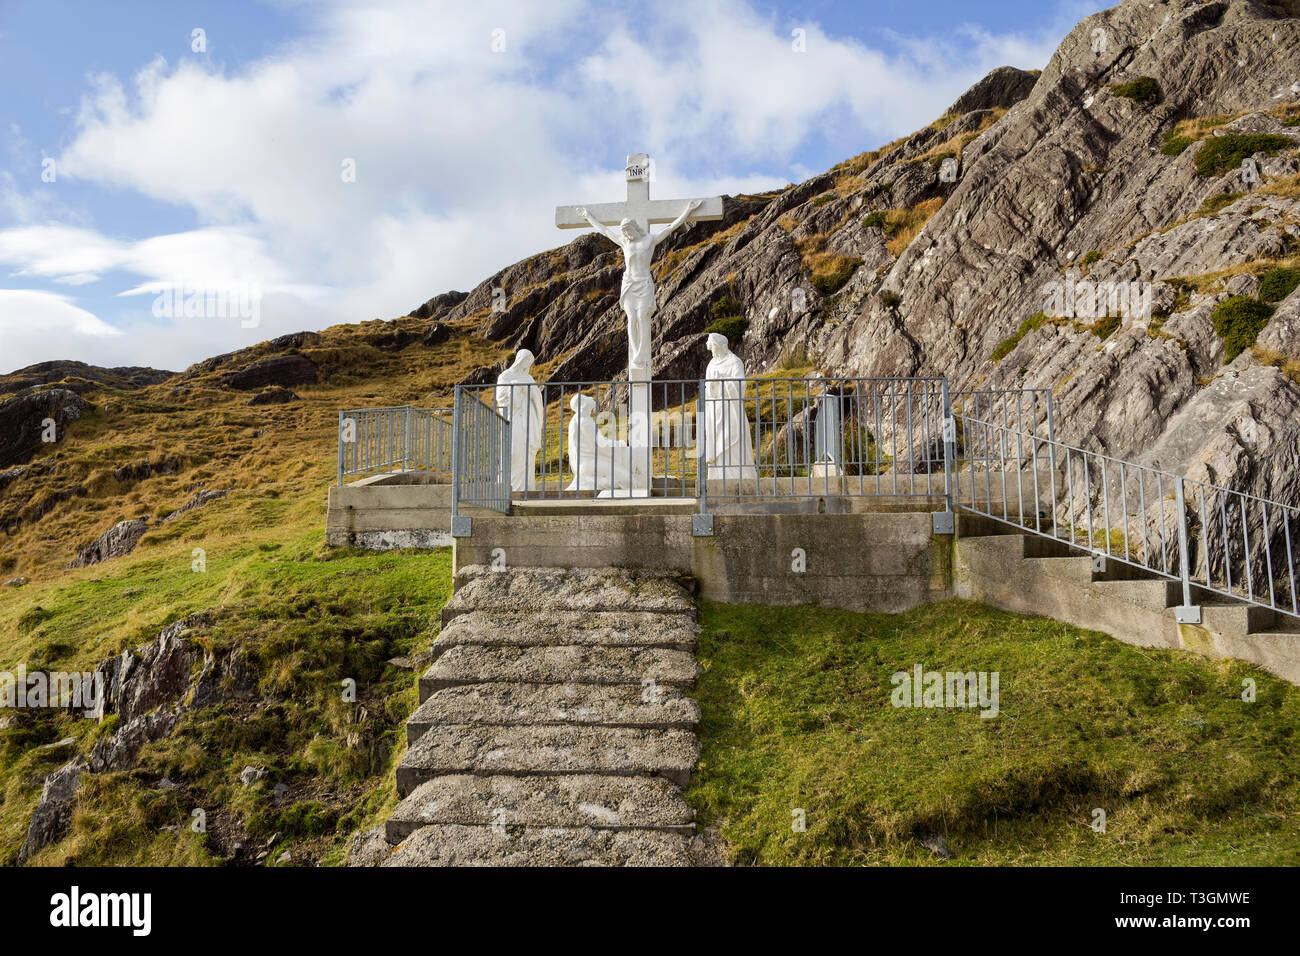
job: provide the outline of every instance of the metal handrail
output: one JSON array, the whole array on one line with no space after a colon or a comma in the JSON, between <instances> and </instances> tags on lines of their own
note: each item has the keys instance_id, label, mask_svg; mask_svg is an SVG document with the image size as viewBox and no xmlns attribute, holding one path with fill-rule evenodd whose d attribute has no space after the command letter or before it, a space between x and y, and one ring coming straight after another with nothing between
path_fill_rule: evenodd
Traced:
<instances>
[{"instance_id":1,"label":"metal handrail","mask_svg":"<svg viewBox=\"0 0 1300 956\"><path fill-rule=\"evenodd\" d=\"M1183 596L1179 620L1199 623L1198 591L1210 592L1300 618L1300 588L1294 543L1300 540L1300 508L1254 494L1195 479L987 421L959 416L968 455L966 472L958 472L958 507L1089 552L1099 559L1114 560L1181 583ZM1051 487L1044 503L1039 473L1045 449ZM1031 467L1033 489L1028 517L1025 506L1025 467ZM994 474L1000 487L1000 513L994 502ZM982 472L984 488L981 501L978 474ZM967 489L960 487L964 473Z\"/></svg>"}]
</instances>

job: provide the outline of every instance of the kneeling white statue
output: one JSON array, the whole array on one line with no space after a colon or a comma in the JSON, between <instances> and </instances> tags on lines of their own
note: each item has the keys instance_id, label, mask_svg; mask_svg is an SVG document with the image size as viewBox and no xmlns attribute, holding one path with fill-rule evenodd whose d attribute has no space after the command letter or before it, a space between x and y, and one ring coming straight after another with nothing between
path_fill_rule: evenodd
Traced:
<instances>
[{"instance_id":1,"label":"kneeling white statue","mask_svg":"<svg viewBox=\"0 0 1300 956\"><path fill-rule=\"evenodd\" d=\"M498 377L494 397L498 411L510 424L510 486L512 491L534 490L536 485L536 458L543 442L543 393L529 372L535 358L530 350L522 349L517 352L513 364Z\"/></svg>"},{"instance_id":2,"label":"kneeling white statue","mask_svg":"<svg viewBox=\"0 0 1300 956\"><path fill-rule=\"evenodd\" d=\"M597 490L602 497L609 497L613 489L626 490L631 487L631 449L626 442L611 440L599 431L594 418L596 403L590 396L576 394L569 404L574 414L569 422L567 455L575 479L567 486L566 491Z\"/></svg>"},{"instance_id":3,"label":"kneeling white statue","mask_svg":"<svg viewBox=\"0 0 1300 956\"><path fill-rule=\"evenodd\" d=\"M709 479L755 480L757 476L753 443L744 402L745 370L742 360L730 351L727 339L720 334L713 333L708 336L706 344L713 357L707 366L705 392L703 404L704 438L703 458L707 465Z\"/></svg>"}]
</instances>

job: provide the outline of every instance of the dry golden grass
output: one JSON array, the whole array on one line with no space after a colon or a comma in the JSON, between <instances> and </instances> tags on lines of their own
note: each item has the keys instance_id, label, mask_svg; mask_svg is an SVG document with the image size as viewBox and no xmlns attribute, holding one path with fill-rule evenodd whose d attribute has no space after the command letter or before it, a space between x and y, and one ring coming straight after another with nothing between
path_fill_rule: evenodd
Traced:
<instances>
[{"instance_id":1,"label":"dry golden grass","mask_svg":"<svg viewBox=\"0 0 1300 956\"><path fill-rule=\"evenodd\" d=\"M337 426L340 409L391 405L450 406L453 386L472 368L501 360L504 350L478 337L458 336L432 349L416 343L394 353L367 345L358 325L325 329L320 347L301 350L323 368L321 384L293 387L301 401L285 405L247 407L252 392L227 391L216 386L223 368L185 383L193 387L172 395L175 380L137 391L98 390L86 396L95 408L69 428L65 437L48 455L36 454L31 471L0 489L0 529L16 525L15 534L0 533L0 573L33 580L95 578L98 568L64 572L63 567L84 546L121 519L140 516L154 518L136 553L147 556L166 545L187 561L190 548L226 538L314 531L323 528L327 487L336 479ZM230 494L173 523L159 526L156 519L186 503L200 487L230 490ZM114 469L144 460L177 462L175 471L139 479L114 477ZM427 322L400 319L399 326L424 329ZM48 502L48 513L35 515Z\"/></svg>"},{"instance_id":2,"label":"dry golden grass","mask_svg":"<svg viewBox=\"0 0 1300 956\"><path fill-rule=\"evenodd\" d=\"M892 237L887 244L887 250L897 258L917 236L931 217L943 206L943 197L936 197L922 202L911 208L902 210L890 210L887 214L887 230Z\"/></svg>"},{"instance_id":3,"label":"dry golden grass","mask_svg":"<svg viewBox=\"0 0 1300 956\"><path fill-rule=\"evenodd\" d=\"M1289 379L1296 384L1300 386L1300 360L1293 359L1277 351L1256 346L1252 350L1255 357L1262 365L1277 368Z\"/></svg>"}]
</instances>

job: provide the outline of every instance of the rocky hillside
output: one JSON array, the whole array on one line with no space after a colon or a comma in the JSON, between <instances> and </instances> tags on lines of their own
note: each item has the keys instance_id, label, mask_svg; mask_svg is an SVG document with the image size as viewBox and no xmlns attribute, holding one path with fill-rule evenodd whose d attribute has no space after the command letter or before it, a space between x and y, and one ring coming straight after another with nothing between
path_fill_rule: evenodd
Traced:
<instances>
[{"instance_id":1,"label":"rocky hillside","mask_svg":"<svg viewBox=\"0 0 1300 956\"><path fill-rule=\"evenodd\" d=\"M942 118L914 134L777 193L728 198L724 221L695 224L667 241L655 266L662 306L656 317L657 378L696 378L705 364L701 338L711 327L738 338L751 373L817 366L828 372L869 375L947 374L958 389L977 385L1050 387L1055 392L1059 437L1071 443L1285 499L1300 500L1300 296L1293 293L1300 274L1300 76L1293 51L1300 48L1300 11L1292 4L1231 0L1131 0L1079 23L1040 75L1002 67L964 94ZM608 240L586 233L567 245L507 267L468 293L439 294L412 313L435 322L466 321L493 343L531 349L556 381L617 378L624 364L625 326L616 301L621 257ZM1130 316L1113 295L1121 290L1150 310ZM506 295L505 311L490 308L497 289ZM493 370L484 367L469 379L486 382ZM1100 304L1086 306L1100 285Z\"/></svg>"}]
</instances>

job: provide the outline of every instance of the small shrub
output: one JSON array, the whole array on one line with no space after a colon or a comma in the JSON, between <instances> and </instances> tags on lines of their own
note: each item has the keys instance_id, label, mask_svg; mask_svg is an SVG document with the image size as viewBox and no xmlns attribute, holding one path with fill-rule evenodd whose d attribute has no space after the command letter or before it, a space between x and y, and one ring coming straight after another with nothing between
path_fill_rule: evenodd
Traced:
<instances>
[{"instance_id":1,"label":"small shrub","mask_svg":"<svg viewBox=\"0 0 1300 956\"><path fill-rule=\"evenodd\" d=\"M1171 130L1165 135L1165 139L1161 151L1165 156L1178 156L1189 146L1196 140L1191 137L1182 135L1177 135Z\"/></svg>"},{"instance_id":2,"label":"small shrub","mask_svg":"<svg viewBox=\"0 0 1300 956\"><path fill-rule=\"evenodd\" d=\"M17 629L20 634L26 634L38 627L46 620L54 616L52 612L38 605L21 614L17 622Z\"/></svg>"},{"instance_id":3,"label":"small shrub","mask_svg":"<svg viewBox=\"0 0 1300 956\"><path fill-rule=\"evenodd\" d=\"M710 312L714 319L717 320L741 315L743 311L741 307L730 294L726 294L710 306Z\"/></svg>"},{"instance_id":4,"label":"small shrub","mask_svg":"<svg viewBox=\"0 0 1300 956\"><path fill-rule=\"evenodd\" d=\"M884 307L892 311L897 310L901 302L901 295L890 291L882 292L881 298L881 302Z\"/></svg>"},{"instance_id":5,"label":"small shrub","mask_svg":"<svg viewBox=\"0 0 1300 956\"><path fill-rule=\"evenodd\" d=\"M1291 294L1300 284L1300 269L1288 269L1280 268L1269 271L1261 278L1258 289L1259 297L1263 302L1270 303L1281 301Z\"/></svg>"},{"instance_id":6,"label":"small shrub","mask_svg":"<svg viewBox=\"0 0 1300 956\"><path fill-rule=\"evenodd\" d=\"M815 197L812 201L813 205L819 207L829 203L837 197L832 193L828 192Z\"/></svg>"},{"instance_id":7,"label":"small shrub","mask_svg":"<svg viewBox=\"0 0 1300 956\"><path fill-rule=\"evenodd\" d=\"M1275 134L1231 134L1209 139L1194 158L1198 173L1203 176L1220 175L1232 168L1240 166L1243 160L1259 153L1271 154L1292 145L1292 141L1287 137Z\"/></svg>"},{"instance_id":8,"label":"small shrub","mask_svg":"<svg viewBox=\"0 0 1300 956\"><path fill-rule=\"evenodd\" d=\"M715 333L723 335L728 341L729 345L734 347L739 344L748 328L749 320L736 314L715 319L705 330L706 333Z\"/></svg>"},{"instance_id":9,"label":"small shrub","mask_svg":"<svg viewBox=\"0 0 1300 956\"><path fill-rule=\"evenodd\" d=\"M1155 78L1148 76L1142 76L1129 83L1113 85L1110 89L1114 95L1129 98L1144 104L1153 104L1159 102L1162 96L1159 84Z\"/></svg>"},{"instance_id":10,"label":"small shrub","mask_svg":"<svg viewBox=\"0 0 1300 956\"><path fill-rule=\"evenodd\" d=\"M1094 250L1085 254L1082 260L1082 265L1085 269L1101 259L1102 255L1100 251Z\"/></svg>"},{"instance_id":11,"label":"small shrub","mask_svg":"<svg viewBox=\"0 0 1300 956\"><path fill-rule=\"evenodd\" d=\"M884 230L886 226L887 218L886 213L880 210L876 210L868 214L862 221L863 228L878 228Z\"/></svg>"},{"instance_id":12,"label":"small shrub","mask_svg":"<svg viewBox=\"0 0 1300 956\"><path fill-rule=\"evenodd\" d=\"M1246 296L1233 296L1216 306L1210 316L1216 333L1225 344L1225 361L1231 362L1243 351L1252 347L1259 333L1266 326L1275 308L1254 298Z\"/></svg>"}]
</instances>

